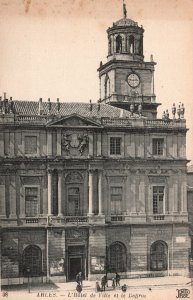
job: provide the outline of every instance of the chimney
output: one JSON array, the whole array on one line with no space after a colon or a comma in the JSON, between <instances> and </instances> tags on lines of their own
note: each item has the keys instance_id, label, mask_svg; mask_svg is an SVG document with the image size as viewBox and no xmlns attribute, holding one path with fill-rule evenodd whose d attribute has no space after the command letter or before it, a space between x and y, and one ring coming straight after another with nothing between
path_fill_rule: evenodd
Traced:
<instances>
[{"instance_id":1,"label":"chimney","mask_svg":"<svg viewBox=\"0 0 193 300\"><path fill-rule=\"evenodd\" d=\"M43 113L43 107L42 102L42 98L40 98L39 101L39 115L42 115Z\"/></svg>"},{"instance_id":2,"label":"chimney","mask_svg":"<svg viewBox=\"0 0 193 300\"><path fill-rule=\"evenodd\" d=\"M100 110L100 103L98 103L98 113Z\"/></svg>"},{"instance_id":3,"label":"chimney","mask_svg":"<svg viewBox=\"0 0 193 300\"><path fill-rule=\"evenodd\" d=\"M92 113L92 108L93 104L92 106L92 100L88 101L90 102L90 110Z\"/></svg>"},{"instance_id":4,"label":"chimney","mask_svg":"<svg viewBox=\"0 0 193 300\"><path fill-rule=\"evenodd\" d=\"M59 98L57 98L57 110L59 113L60 109L60 105Z\"/></svg>"},{"instance_id":5,"label":"chimney","mask_svg":"<svg viewBox=\"0 0 193 300\"><path fill-rule=\"evenodd\" d=\"M6 92L4 92L4 101L6 98Z\"/></svg>"},{"instance_id":6,"label":"chimney","mask_svg":"<svg viewBox=\"0 0 193 300\"><path fill-rule=\"evenodd\" d=\"M10 97L9 105L10 113L14 113L14 102L12 101L12 97Z\"/></svg>"},{"instance_id":7,"label":"chimney","mask_svg":"<svg viewBox=\"0 0 193 300\"><path fill-rule=\"evenodd\" d=\"M50 98L48 98L48 113L50 113L51 109L51 105Z\"/></svg>"}]
</instances>

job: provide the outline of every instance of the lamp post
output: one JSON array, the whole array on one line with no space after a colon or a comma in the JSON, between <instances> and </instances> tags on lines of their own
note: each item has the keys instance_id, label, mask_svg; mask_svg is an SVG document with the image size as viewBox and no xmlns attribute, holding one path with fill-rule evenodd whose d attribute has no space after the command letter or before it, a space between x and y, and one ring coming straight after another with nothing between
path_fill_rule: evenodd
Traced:
<instances>
[{"instance_id":1,"label":"lamp post","mask_svg":"<svg viewBox=\"0 0 193 300\"><path fill-rule=\"evenodd\" d=\"M30 271L30 267L27 267L26 270L28 278L28 291L30 294L30 283L29 279L31 270Z\"/></svg>"}]
</instances>

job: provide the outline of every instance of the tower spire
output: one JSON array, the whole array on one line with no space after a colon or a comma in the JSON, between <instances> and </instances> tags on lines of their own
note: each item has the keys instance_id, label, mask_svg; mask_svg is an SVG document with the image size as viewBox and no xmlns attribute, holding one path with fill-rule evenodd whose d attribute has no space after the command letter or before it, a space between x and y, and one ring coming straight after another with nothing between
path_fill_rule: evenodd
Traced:
<instances>
[{"instance_id":1,"label":"tower spire","mask_svg":"<svg viewBox=\"0 0 193 300\"><path fill-rule=\"evenodd\" d=\"M127 12L126 5L124 1L124 0L123 1L123 16L126 20L127 16Z\"/></svg>"}]
</instances>

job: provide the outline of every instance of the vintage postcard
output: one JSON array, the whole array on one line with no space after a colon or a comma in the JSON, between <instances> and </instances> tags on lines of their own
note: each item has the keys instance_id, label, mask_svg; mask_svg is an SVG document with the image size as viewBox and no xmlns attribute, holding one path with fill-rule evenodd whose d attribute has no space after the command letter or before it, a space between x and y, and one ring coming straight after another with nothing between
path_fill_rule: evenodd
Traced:
<instances>
[{"instance_id":1,"label":"vintage postcard","mask_svg":"<svg viewBox=\"0 0 193 300\"><path fill-rule=\"evenodd\" d=\"M63 300L82 298L87 300L98 299L171 299L193 299L193 293L193 111L192 89L193 73L193 0L187 0L35 0L0 0L0 184L1 266L1 299L37 299L56 298Z\"/></svg>"}]
</instances>

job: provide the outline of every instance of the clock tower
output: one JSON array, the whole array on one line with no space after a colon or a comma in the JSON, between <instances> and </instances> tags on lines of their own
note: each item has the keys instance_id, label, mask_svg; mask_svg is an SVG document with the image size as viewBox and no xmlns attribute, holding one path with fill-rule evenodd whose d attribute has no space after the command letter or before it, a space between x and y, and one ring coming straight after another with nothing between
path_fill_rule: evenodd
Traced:
<instances>
[{"instance_id":1,"label":"clock tower","mask_svg":"<svg viewBox=\"0 0 193 300\"><path fill-rule=\"evenodd\" d=\"M108 52L107 61L104 65L101 61L98 71L99 71L100 85L100 98L99 102L109 104L116 107L122 108L147 117L155 119L157 115L157 107L161 104L156 103L156 98L154 92L154 66L157 64L153 61L153 57L152 55L149 62L144 62L143 47L143 36L144 30L142 26L140 27L137 22L127 18L126 4L123 4L123 18L114 23L107 31L108 37Z\"/></svg>"}]
</instances>

